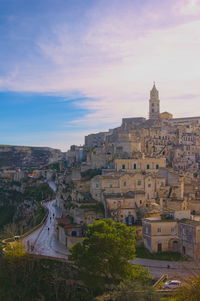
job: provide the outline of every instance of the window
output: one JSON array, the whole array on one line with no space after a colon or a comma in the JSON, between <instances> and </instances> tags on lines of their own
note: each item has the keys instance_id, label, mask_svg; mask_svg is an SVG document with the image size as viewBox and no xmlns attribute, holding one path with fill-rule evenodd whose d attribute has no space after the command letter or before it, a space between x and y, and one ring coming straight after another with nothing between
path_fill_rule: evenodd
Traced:
<instances>
[{"instance_id":1,"label":"window","mask_svg":"<svg viewBox=\"0 0 200 301\"><path fill-rule=\"evenodd\" d=\"M146 167L148 169L150 169L150 165L148 163Z\"/></svg>"},{"instance_id":2,"label":"window","mask_svg":"<svg viewBox=\"0 0 200 301\"><path fill-rule=\"evenodd\" d=\"M122 169L125 169L125 164L123 164L122 167Z\"/></svg>"},{"instance_id":3,"label":"window","mask_svg":"<svg viewBox=\"0 0 200 301\"><path fill-rule=\"evenodd\" d=\"M112 184L109 184L109 187L112 188L113 187Z\"/></svg>"},{"instance_id":4,"label":"window","mask_svg":"<svg viewBox=\"0 0 200 301\"><path fill-rule=\"evenodd\" d=\"M137 164L135 162L133 165L133 169L137 169Z\"/></svg>"},{"instance_id":5,"label":"window","mask_svg":"<svg viewBox=\"0 0 200 301\"><path fill-rule=\"evenodd\" d=\"M137 185L141 186L139 185L141 185L141 180L138 180Z\"/></svg>"},{"instance_id":6,"label":"window","mask_svg":"<svg viewBox=\"0 0 200 301\"><path fill-rule=\"evenodd\" d=\"M96 188L100 187L99 186L99 184L96 184Z\"/></svg>"},{"instance_id":7,"label":"window","mask_svg":"<svg viewBox=\"0 0 200 301\"><path fill-rule=\"evenodd\" d=\"M151 187L151 184L148 184L148 187Z\"/></svg>"},{"instance_id":8,"label":"window","mask_svg":"<svg viewBox=\"0 0 200 301\"><path fill-rule=\"evenodd\" d=\"M157 228L157 232L161 232L161 228Z\"/></svg>"},{"instance_id":9,"label":"window","mask_svg":"<svg viewBox=\"0 0 200 301\"><path fill-rule=\"evenodd\" d=\"M126 186L126 180L124 183L124 186Z\"/></svg>"},{"instance_id":10,"label":"window","mask_svg":"<svg viewBox=\"0 0 200 301\"><path fill-rule=\"evenodd\" d=\"M159 164L156 164L156 169L159 169Z\"/></svg>"}]
</instances>

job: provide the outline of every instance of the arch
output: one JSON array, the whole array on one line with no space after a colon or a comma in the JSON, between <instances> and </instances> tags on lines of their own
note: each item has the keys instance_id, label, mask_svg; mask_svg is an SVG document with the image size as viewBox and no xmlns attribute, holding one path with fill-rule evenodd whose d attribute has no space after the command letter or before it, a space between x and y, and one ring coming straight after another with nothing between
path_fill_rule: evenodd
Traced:
<instances>
[{"instance_id":1,"label":"arch","mask_svg":"<svg viewBox=\"0 0 200 301\"><path fill-rule=\"evenodd\" d=\"M180 243L178 239L177 238L174 238L170 239L168 244L168 248L170 252L179 252L180 250Z\"/></svg>"}]
</instances>

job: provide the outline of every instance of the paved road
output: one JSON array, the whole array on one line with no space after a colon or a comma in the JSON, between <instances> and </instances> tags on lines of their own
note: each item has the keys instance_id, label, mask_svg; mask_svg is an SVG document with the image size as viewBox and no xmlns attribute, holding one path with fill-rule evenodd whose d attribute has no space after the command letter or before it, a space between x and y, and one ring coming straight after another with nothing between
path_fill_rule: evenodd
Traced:
<instances>
[{"instance_id":1,"label":"paved road","mask_svg":"<svg viewBox=\"0 0 200 301\"><path fill-rule=\"evenodd\" d=\"M53 191L56 192L57 191L57 187L55 183L52 181L48 181L48 184Z\"/></svg>"},{"instance_id":2,"label":"paved road","mask_svg":"<svg viewBox=\"0 0 200 301\"><path fill-rule=\"evenodd\" d=\"M154 278L159 278L162 274L167 274L169 278L184 280L193 275L200 274L200 264L196 262L192 261L193 262L183 261L177 261L179 262L172 261L165 261L146 259L141 258L137 258L131 262L135 263L133 264L138 264L143 266L147 268Z\"/></svg>"},{"instance_id":3,"label":"paved road","mask_svg":"<svg viewBox=\"0 0 200 301\"><path fill-rule=\"evenodd\" d=\"M56 200L52 200L44 204L48 208L49 212L47 219L44 225L32 233L23 240L23 242L26 248L29 253L44 255L49 256L63 258L67 258L67 251L66 247L59 242L56 237L55 220L56 217L60 217L61 213L60 209L56 205Z\"/></svg>"}]
</instances>

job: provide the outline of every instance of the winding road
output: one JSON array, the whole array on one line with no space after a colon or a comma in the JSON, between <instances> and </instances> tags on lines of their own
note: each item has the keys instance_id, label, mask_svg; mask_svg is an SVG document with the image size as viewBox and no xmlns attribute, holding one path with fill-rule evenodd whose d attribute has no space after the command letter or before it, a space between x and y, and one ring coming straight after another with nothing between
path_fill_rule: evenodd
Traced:
<instances>
[{"instance_id":1,"label":"winding road","mask_svg":"<svg viewBox=\"0 0 200 301\"><path fill-rule=\"evenodd\" d=\"M67 252L68 254L66 247L57 240L56 234L55 219L61 217L61 213L62 214L60 209L57 205L57 201L55 200L51 200L51 201L44 203L44 205L48 210L48 216L44 224L39 228L23 239L23 243L28 253L47 256L67 259ZM56 185L52 182L48 182L49 186L53 189L52 190L56 191Z\"/></svg>"}]
</instances>

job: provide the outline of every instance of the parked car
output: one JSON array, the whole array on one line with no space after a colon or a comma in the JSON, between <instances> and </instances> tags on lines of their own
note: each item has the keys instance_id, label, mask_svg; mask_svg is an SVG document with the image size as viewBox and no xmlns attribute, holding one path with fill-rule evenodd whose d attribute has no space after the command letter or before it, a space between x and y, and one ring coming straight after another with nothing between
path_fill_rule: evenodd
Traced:
<instances>
[{"instance_id":1,"label":"parked car","mask_svg":"<svg viewBox=\"0 0 200 301\"><path fill-rule=\"evenodd\" d=\"M181 281L177 280L173 280L165 282L165 285L164 283L163 288L172 289L178 288L181 284Z\"/></svg>"}]
</instances>

